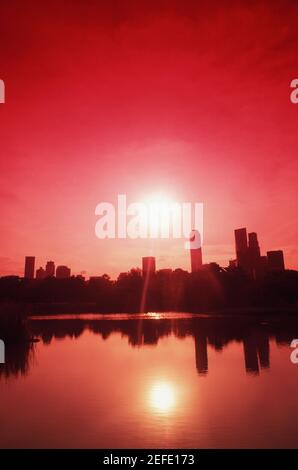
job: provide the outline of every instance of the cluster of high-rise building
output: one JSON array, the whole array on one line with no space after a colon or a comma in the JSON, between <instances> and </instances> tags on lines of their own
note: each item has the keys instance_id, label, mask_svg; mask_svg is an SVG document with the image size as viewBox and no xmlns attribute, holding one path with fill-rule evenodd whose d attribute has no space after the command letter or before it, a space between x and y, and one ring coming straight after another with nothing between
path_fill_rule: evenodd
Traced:
<instances>
[{"instance_id":1,"label":"cluster of high-rise building","mask_svg":"<svg viewBox=\"0 0 298 470\"><path fill-rule=\"evenodd\" d=\"M283 252L282 250L268 251L266 255L261 255L257 234L254 232L248 233L246 228L235 229L235 237L236 259L230 260L229 267L239 267L253 279L261 279L267 272L278 271L282 271L285 269ZM201 246L193 248L190 243L190 256L191 272L193 273L205 268L211 267L217 263L203 264L202 257L202 248ZM155 257L142 257L142 272L144 277L148 277L156 272L156 262ZM165 272L170 270L160 270Z\"/></svg>"},{"instance_id":2,"label":"cluster of high-rise building","mask_svg":"<svg viewBox=\"0 0 298 470\"><path fill-rule=\"evenodd\" d=\"M66 266L60 265L56 267L54 261L47 261L45 268L41 267L36 270L36 277L35 274L35 256L25 256L25 263L24 278L29 279L34 279L34 277L39 280L52 277L55 277L59 279L65 279L70 278L71 274L71 270Z\"/></svg>"},{"instance_id":3,"label":"cluster of high-rise building","mask_svg":"<svg viewBox=\"0 0 298 470\"><path fill-rule=\"evenodd\" d=\"M254 232L247 234L247 228L241 228L235 230L236 259L230 261L230 266L236 266L241 268L254 279L262 278L267 272L278 271L282 271L285 269L283 252L282 250L268 251L266 255L261 255L257 234Z\"/></svg>"}]
</instances>

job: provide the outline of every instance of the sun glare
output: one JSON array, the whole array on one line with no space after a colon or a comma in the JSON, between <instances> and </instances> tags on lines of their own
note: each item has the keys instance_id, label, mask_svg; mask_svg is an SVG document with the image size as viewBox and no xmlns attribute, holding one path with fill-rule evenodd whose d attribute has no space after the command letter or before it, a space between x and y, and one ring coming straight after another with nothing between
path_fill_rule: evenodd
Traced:
<instances>
[{"instance_id":1,"label":"sun glare","mask_svg":"<svg viewBox=\"0 0 298 470\"><path fill-rule=\"evenodd\" d=\"M168 203L166 204L172 203L174 202L171 196L170 195L160 191L155 191L157 192L154 192L145 196L144 200L145 204L161 204Z\"/></svg>"},{"instance_id":2,"label":"sun glare","mask_svg":"<svg viewBox=\"0 0 298 470\"><path fill-rule=\"evenodd\" d=\"M145 205L147 210L147 214L146 216L148 224L148 228L151 235L156 237L160 236L164 229L167 232L167 227L171 227L171 223L175 223L175 222L179 216L179 211L175 206L175 202L170 195L162 192L155 192L145 197L143 201Z\"/></svg>"}]
</instances>

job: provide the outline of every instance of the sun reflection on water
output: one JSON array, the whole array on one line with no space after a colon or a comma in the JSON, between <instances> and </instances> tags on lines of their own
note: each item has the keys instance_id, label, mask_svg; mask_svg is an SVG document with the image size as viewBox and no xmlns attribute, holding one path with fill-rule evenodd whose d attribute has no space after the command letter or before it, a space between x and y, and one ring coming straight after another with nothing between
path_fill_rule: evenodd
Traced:
<instances>
[{"instance_id":1,"label":"sun reflection on water","mask_svg":"<svg viewBox=\"0 0 298 470\"><path fill-rule=\"evenodd\" d=\"M170 384L166 382L159 382L154 384L150 390L149 397L150 406L156 411L163 413L167 413L171 411L175 408L177 399L174 387Z\"/></svg>"},{"instance_id":2,"label":"sun reflection on water","mask_svg":"<svg viewBox=\"0 0 298 470\"><path fill-rule=\"evenodd\" d=\"M159 319L163 318L163 315L159 313L155 312L148 312L146 315L152 319Z\"/></svg>"}]
</instances>

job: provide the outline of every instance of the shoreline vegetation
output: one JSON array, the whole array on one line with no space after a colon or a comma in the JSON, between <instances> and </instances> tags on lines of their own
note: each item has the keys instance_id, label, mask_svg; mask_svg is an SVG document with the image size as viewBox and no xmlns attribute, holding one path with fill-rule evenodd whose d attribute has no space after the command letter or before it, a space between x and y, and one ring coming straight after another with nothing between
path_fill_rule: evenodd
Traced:
<instances>
[{"instance_id":1,"label":"shoreline vegetation","mask_svg":"<svg viewBox=\"0 0 298 470\"><path fill-rule=\"evenodd\" d=\"M224 271L219 265L215 265L210 268L192 274L179 268L173 271L163 270L144 278L140 269L133 269L126 273L121 273L115 281L106 274L85 280L82 276L73 276L69 278L61 279L50 277L43 279L26 279L15 276L0 277L0 302L23 304L30 314L39 313L43 310L47 313L76 313L89 312L112 313L117 312L122 313L155 312L188 312L193 313L241 311L259 311L266 310L271 311L298 310L298 271L288 270L269 273L266 277L257 280L249 278L241 269L235 268Z\"/></svg>"}]
</instances>

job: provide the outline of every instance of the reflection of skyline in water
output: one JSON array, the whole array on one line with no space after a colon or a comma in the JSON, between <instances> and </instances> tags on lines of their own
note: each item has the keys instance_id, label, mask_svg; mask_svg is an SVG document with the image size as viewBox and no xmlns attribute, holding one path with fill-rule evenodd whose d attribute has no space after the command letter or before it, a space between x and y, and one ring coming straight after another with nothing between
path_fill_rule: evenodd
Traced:
<instances>
[{"instance_id":1,"label":"reflection of skyline in water","mask_svg":"<svg viewBox=\"0 0 298 470\"><path fill-rule=\"evenodd\" d=\"M290 344L293 338L298 336L298 319L289 318L285 319L275 318L264 322L250 318L224 318L216 317L194 318L132 319L117 318L100 320L81 317L64 319L62 315L60 318L35 319L30 321L30 328L33 335L38 337L46 344L50 344L53 339L62 339L66 337L77 338L82 335L84 331L88 330L106 340L114 333L120 333L122 337L126 337L131 347L156 346L160 339L173 335L179 339L194 337L194 352L195 364L198 374L203 376L208 374L208 348L212 348L217 351L221 351L233 341L243 344L243 361L245 369L248 374L259 375L261 369L270 369L270 340L275 340L277 344ZM0 366L0 376L14 376L28 373L33 357L33 349L31 344L21 344L16 346L10 346L6 348L6 364Z\"/></svg>"}]
</instances>

